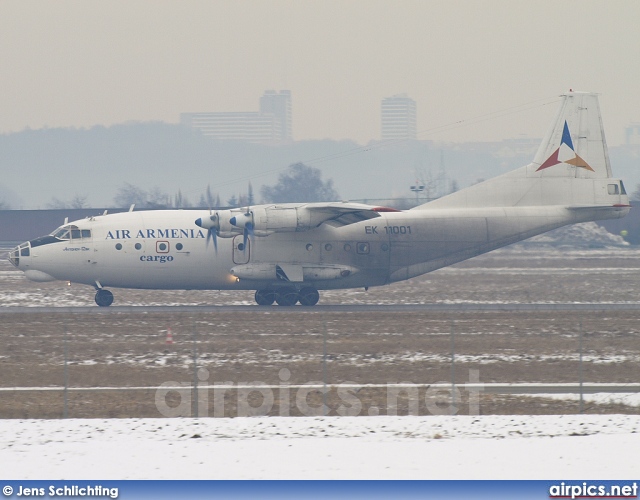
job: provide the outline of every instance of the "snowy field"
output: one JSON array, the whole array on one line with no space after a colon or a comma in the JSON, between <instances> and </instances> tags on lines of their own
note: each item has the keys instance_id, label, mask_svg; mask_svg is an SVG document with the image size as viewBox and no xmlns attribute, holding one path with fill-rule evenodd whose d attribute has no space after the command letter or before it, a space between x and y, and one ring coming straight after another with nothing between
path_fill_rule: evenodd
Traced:
<instances>
[{"instance_id":1,"label":"snowy field","mask_svg":"<svg viewBox=\"0 0 640 500\"><path fill-rule=\"evenodd\" d=\"M362 479L634 479L638 474L637 450L640 445L640 415L566 415L562 416L487 416L246 418L222 419L163 419L5 420L0 423L3 444L0 453L3 477L14 479Z\"/></svg>"}]
</instances>

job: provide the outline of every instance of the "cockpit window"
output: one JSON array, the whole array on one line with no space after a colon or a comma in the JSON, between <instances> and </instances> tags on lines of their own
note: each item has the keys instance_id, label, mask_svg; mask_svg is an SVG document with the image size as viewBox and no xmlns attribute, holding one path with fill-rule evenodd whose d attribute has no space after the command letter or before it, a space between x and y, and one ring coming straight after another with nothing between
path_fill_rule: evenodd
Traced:
<instances>
[{"instance_id":1,"label":"cockpit window","mask_svg":"<svg viewBox=\"0 0 640 500\"><path fill-rule=\"evenodd\" d=\"M70 238L68 229L64 228L61 228L54 233L53 232L53 236L59 239L63 240L68 239Z\"/></svg>"},{"instance_id":2,"label":"cockpit window","mask_svg":"<svg viewBox=\"0 0 640 500\"><path fill-rule=\"evenodd\" d=\"M84 239L91 238L91 230L87 229L80 229L74 225L67 225L57 229L57 230L50 234L59 240L80 239Z\"/></svg>"},{"instance_id":3,"label":"cockpit window","mask_svg":"<svg viewBox=\"0 0 640 500\"><path fill-rule=\"evenodd\" d=\"M624 196L625 195L627 194L626 190L622 181L620 181L621 192Z\"/></svg>"}]
</instances>

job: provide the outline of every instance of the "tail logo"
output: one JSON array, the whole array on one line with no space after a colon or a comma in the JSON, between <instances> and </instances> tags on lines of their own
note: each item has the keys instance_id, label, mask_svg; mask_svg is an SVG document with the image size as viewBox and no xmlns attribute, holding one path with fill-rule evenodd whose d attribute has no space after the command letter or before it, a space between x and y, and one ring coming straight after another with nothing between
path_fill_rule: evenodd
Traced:
<instances>
[{"instance_id":1,"label":"tail logo","mask_svg":"<svg viewBox=\"0 0 640 500\"><path fill-rule=\"evenodd\" d=\"M565 121L561 144L559 148L535 171L539 171L550 167L560 163L565 163L594 172L594 170L585 160L575 153L574 147L572 141L567 122Z\"/></svg>"}]
</instances>

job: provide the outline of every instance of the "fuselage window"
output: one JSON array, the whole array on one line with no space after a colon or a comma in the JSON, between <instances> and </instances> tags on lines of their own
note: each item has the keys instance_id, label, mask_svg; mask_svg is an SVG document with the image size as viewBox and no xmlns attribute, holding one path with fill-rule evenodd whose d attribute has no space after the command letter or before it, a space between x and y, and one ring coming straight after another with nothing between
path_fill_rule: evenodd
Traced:
<instances>
[{"instance_id":1,"label":"fuselage window","mask_svg":"<svg viewBox=\"0 0 640 500\"><path fill-rule=\"evenodd\" d=\"M142 246L140 243L136 243L135 245L135 249L138 250L139 250L143 247Z\"/></svg>"},{"instance_id":2,"label":"fuselage window","mask_svg":"<svg viewBox=\"0 0 640 500\"><path fill-rule=\"evenodd\" d=\"M176 246L176 250L181 251L183 248L183 244L181 243L177 243Z\"/></svg>"},{"instance_id":3,"label":"fuselage window","mask_svg":"<svg viewBox=\"0 0 640 500\"><path fill-rule=\"evenodd\" d=\"M115 247L117 250L121 250L123 247L121 243L117 243L115 246Z\"/></svg>"},{"instance_id":4,"label":"fuselage window","mask_svg":"<svg viewBox=\"0 0 640 500\"><path fill-rule=\"evenodd\" d=\"M84 230L81 230L81 237L84 238L91 238L91 230L86 229L82 229Z\"/></svg>"},{"instance_id":5,"label":"fuselage window","mask_svg":"<svg viewBox=\"0 0 640 500\"><path fill-rule=\"evenodd\" d=\"M369 254L370 250L370 246L369 243L365 242L358 242L356 246L356 250L358 254Z\"/></svg>"}]
</instances>

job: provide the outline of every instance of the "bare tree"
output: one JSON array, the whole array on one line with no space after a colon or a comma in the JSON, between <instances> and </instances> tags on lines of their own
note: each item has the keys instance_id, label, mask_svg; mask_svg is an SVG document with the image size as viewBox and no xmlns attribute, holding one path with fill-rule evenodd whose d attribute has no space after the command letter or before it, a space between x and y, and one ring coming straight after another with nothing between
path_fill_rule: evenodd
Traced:
<instances>
[{"instance_id":1,"label":"bare tree","mask_svg":"<svg viewBox=\"0 0 640 500\"><path fill-rule=\"evenodd\" d=\"M302 163L297 163L290 166L286 172L280 174L276 185L272 186L262 186L261 193L265 201L274 203L299 202L335 201L339 199L339 195L333 188L333 181L330 179L323 183L321 177L321 172L319 169L307 166Z\"/></svg>"},{"instance_id":2,"label":"bare tree","mask_svg":"<svg viewBox=\"0 0 640 500\"><path fill-rule=\"evenodd\" d=\"M76 209L81 209L86 208L88 207L87 202L87 197L76 194L72 199L70 203L71 208Z\"/></svg>"},{"instance_id":3,"label":"bare tree","mask_svg":"<svg viewBox=\"0 0 640 500\"><path fill-rule=\"evenodd\" d=\"M133 204L137 205L139 207L145 207L147 202L147 193L142 189L126 182L121 188L119 188L114 199L115 207L127 208Z\"/></svg>"},{"instance_id":4,"label":"bare tree","mask_svg":"<svg viewBox=\"0 0 640 500\"><path fill-rule=\"evenodd\" d=\"M69 208L66 202L55 197L51 197L53 198L46 204L46 208L51 209L64 209Z\"/></svg>"},{"instance_id":5,"label":"bare tree","mask_svg":"<svg viewBox=\"0 0 640 500\"><path fill-rule=\"evenodd\" d=\"M168 194L156 186L148 193L147 198L146 204L144 206L147 208L161 209L170 207L170 198Z\"/></svg>"}]
</instances>

